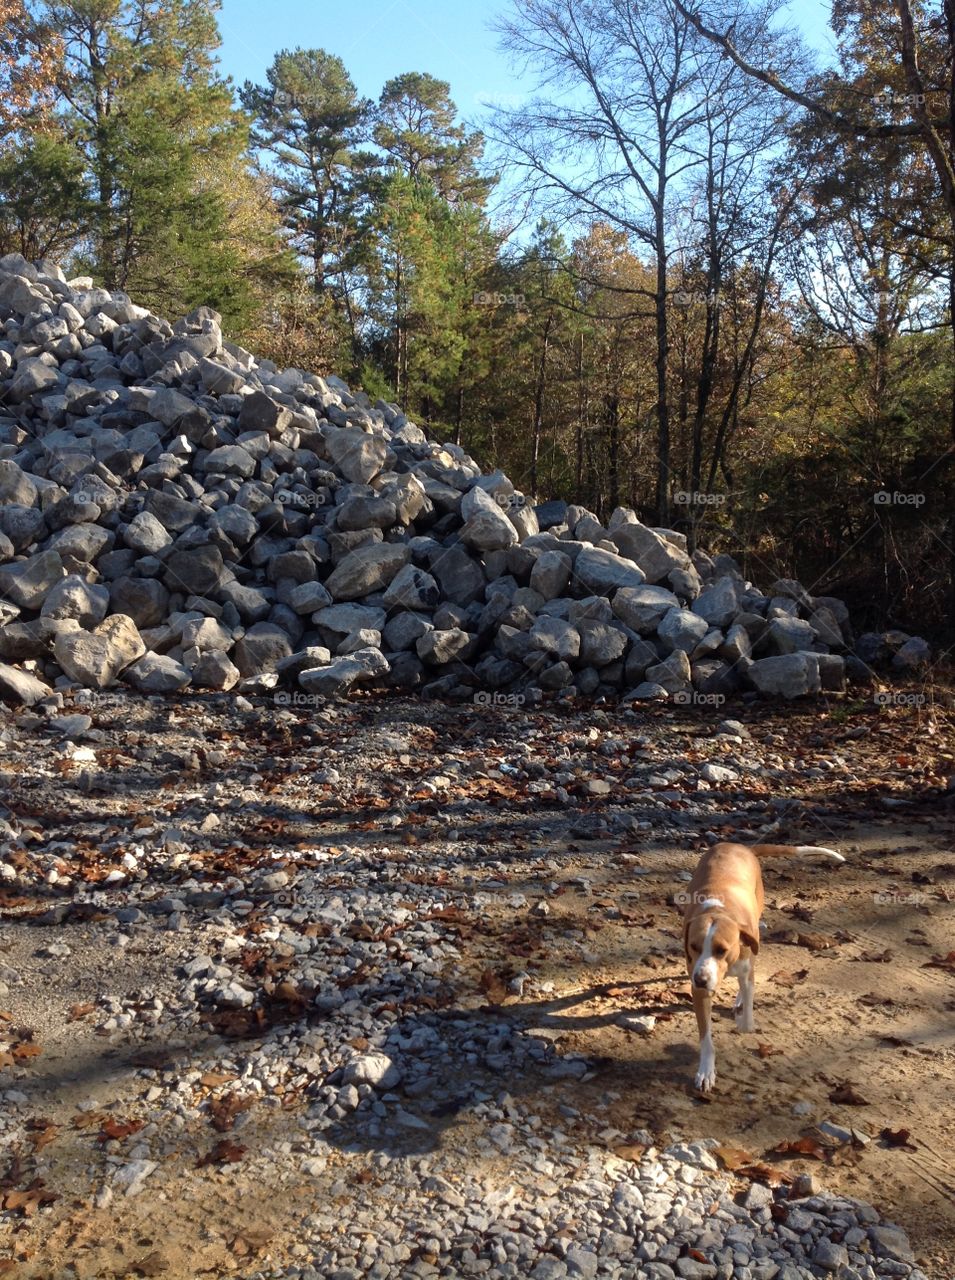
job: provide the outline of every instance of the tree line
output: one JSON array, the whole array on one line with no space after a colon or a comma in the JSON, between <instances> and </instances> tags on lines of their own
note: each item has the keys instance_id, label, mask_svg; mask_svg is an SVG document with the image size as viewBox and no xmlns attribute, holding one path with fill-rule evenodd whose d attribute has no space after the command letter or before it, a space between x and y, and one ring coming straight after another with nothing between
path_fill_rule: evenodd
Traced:
<instances>
[{"instance_id":1,"label":"tree line","mask_svg":"<svg viewBox=\"0 0 955 1280\"><path fill-rule=\"evenodd\" d=\"M520 98L475 129L461 120L448 84L422 71L396 72L374 101L361 97L342 59L318 47L277 52L261 83L231 84L218 65L217 0L0 0L0 251L54 259L171 317L205 302L221 311L230 336L276 362L341 374L512 477L528 493L578 500L602 516L625 504L652 523L683 529L692 543L745 556L755 577L798 572L817 594L842 592L883 619L940 625L950 604L955 523L950 482L955 411L952 309L955 188L950 81L953 34L944 6L897 0L833 0L836 64L821 73L780 20L780 0L645 0L524 0L499 22L501 45L519 70Z\"/></svg>"}]
</instances>

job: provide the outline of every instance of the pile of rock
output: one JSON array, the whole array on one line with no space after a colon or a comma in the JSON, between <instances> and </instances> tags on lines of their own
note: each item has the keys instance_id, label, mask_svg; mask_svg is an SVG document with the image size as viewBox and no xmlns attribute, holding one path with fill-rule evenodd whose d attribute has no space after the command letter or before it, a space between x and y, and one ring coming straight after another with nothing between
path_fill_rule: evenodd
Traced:
<instances>
[{"instance_id":1,"label":"pile of rock","mask_svg":"<svg viewBox=\"0 0 955 1280\"><path fill-rule=\"evenodd\" d=\"M435 696L472 696L476 688L537 697L544 691L685 701L750 691L787 698L841 688L858 668L847 609L838 599L812 596L795 581L778 581L766 595L754 588L731 558L688 552L683 534L644 526L630 509L618 508L604 525L585 508L552 501L534 508L502 473L485 474L458 446L431 442L395 405L350 391L342 381L275 367L222 338L219 315L203 306L173 326L86 278L67 281L59 267L10 255L0 260L0 657L0 691L26 702L39 700L58 677L98 690L120 681L142 692L268 687L295 682L310 695L337 695L357 682L385 683ZM867 639L868 651L911 670L929 660L924 641L895 634Z\"/></svg>"}]
</instances>

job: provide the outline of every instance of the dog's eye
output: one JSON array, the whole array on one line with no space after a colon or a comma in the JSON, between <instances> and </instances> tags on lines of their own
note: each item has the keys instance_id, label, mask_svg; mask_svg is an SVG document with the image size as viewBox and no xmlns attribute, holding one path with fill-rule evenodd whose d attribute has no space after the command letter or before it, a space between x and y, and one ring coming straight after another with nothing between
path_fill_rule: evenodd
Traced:
<instances>
[{"instance_id":1,"label":"dog's eye","mask_svg":"<svg viewBox=\"0 0 955 1280\"><path fill-rule=\"evenodd\" d=\"M721 945L714 946L713 953L716 958L721 958L726 955L727 950L725 946Z\"/></svg>"}]
</instances>

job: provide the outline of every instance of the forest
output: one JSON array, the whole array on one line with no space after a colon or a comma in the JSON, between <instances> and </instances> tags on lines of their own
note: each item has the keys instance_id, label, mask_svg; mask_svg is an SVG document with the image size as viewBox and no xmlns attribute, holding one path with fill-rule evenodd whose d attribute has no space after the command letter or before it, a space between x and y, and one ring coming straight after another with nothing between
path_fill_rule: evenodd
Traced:
<instances>
[{"instance_id":1,"label":"forest","mask_svg":"<svg viewBox=\"0 0 955 1280\"><path fill-rule=\"evenodd\" d=\"M434 438L454 440L538 499L564 497L606 516L620 504L710 550L734 553L754 575L794 574L818 592L845 596L860 619L944 634L954 620L952 495L955 172L951 128L952 21L910 0L834 0L831 24L839 58L823 68L794 32L779 1L718 0L699 13L689 0L524 0L500 16L497 34L520 91L473 123L456 108L453 84L397 65L375 101L361 97L343 59L320 47L278 51L261 83L235 84L221 71L216 0L0 0L0 252L54 260L169 317L206 303L221 312L226 335L281 364L339 376L401 407Z\"/></svg>"}]
</instances>

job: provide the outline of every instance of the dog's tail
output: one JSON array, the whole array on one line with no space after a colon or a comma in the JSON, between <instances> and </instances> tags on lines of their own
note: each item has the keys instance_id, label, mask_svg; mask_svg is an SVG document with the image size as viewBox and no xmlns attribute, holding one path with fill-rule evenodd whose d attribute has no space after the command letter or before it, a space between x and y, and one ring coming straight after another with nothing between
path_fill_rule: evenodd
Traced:
<instances>
[{"instance_id":1,"label":"dog's tail","mask_svg":"<svg viewBox=\"0 0 955 1280\"><path fill-rule=\"evenodd\" d=\"M749 847L758 858L788 857L817 855L827 857L837 862L842 863L846 861L845 857L837 851L826 847L807 845L788 845L758 844Z\"/></svg>"}]
</instances>

